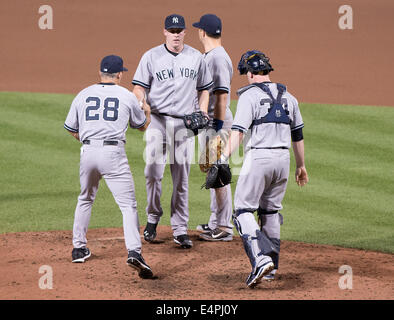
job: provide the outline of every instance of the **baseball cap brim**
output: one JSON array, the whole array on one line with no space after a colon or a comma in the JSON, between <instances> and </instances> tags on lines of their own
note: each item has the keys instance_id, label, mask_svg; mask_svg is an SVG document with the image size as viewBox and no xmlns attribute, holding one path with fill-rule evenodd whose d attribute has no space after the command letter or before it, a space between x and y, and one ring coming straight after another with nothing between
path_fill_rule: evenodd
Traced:
<instances>
[{"instance_id":1,"label":"baseball cap brim","mask_svg":"<svg viewBox=\"0 0 394 320\"><path fill-rule=\"evenodd\" d=\"M175 25L171 25L165 28L166 30L171 29L186 29L186 27L184 26Z\"/></svg>"},{"instance_id":2,"label":"baseball cap brim","mask_svg":"<svg viewBox=\"0 0 394 320\"><path fill-rule=\"evenodd\" d=\"M198 22L196 22L192 24L192 26L200 29L203 29L200 23Z\"/></svg>"},{"instance_id":3,"label":"baseball cap brim","mask_svg":"<svg viewBox=\"0 0 394 320\"><path fill-rule=\"evenodd\" d=\"M124 67L123 68L122 72L123 71L128 71L128 69Z\"/></svg>"}]
</instances>

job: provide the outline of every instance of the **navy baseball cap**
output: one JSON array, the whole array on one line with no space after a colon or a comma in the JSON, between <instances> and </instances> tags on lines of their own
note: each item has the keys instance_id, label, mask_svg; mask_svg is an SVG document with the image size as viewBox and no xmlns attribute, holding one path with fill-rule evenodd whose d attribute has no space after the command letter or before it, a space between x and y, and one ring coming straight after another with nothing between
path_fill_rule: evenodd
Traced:
<instances>
[{"instance_id":1,"label":"navy baseball cap","mask_svg":"<svg viewBox=\"0 0 394 320\"><path fill-rule=\"evenodd\" d=\"M172 14L168 16L167 16L165 20L165 29L186 29L184 17L180 15L176 14Z\"/></svg>"},{"instance_id":2,"label":"navy baseball cap","mask_svg":"<svg viewBox=\"0 0 394 320\"><path fill-rule=\"evenodd\" d=\"M121 57L114 55L109 55L105 57L104 57L101 62L100 69L101 72L110 73L116 73L126 71L128 71L128 69L123 67L123 60Z\"/></svg>"},{"instance_id":3,"label":"navy baseball cap","mask_svg":"<svg viewBox=\"0 0 394 320\"><path fill-rule=\"evenodd\" d=\"M193 26L197 28L201 29L212 35L221 35L222 29L222 24L220 18L213 14L206 14L201 17L199 22L193 23Z\"/></svg>"}]
</instances>

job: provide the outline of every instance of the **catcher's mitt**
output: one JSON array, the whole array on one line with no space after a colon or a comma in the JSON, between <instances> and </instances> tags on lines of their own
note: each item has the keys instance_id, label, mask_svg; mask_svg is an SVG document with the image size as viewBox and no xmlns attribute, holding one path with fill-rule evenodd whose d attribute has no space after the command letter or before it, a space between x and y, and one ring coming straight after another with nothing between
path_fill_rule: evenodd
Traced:
<instances>
[{"instance_id":1,"label":"catcher's mitt","mask_svg":"<svg viewBox=\"0 0 394 320\"><path fill-rule=\"evenodd\" d=\"M212 137L206 143L206 147L204 151L200 153L199 164L200 170L205 173L209 171L209 170L212 166L221 156L222 150L224 150L225 143L224 142L220 135L216 135L218 136Z\"/></svg>"},{"instance_id":2,"label":"catcher's mitt","mask_svg":"<svg viewBox=\"0 0 394 320\"><path fill-rule=\"evenodd\" d=\"M232 173L231 175L231 170L228 164L221 164L216 162L208 171L205 184L201 187L205 187L205 189L215 188L220 188L226 186L226 185L231 183Z\"/></svg>"},{"instance_id":3,"label":"catcher's mitt","mask_svg":"<svg viewBox=\"0 0 394 320\"><path fill-rule=\"evenodd\" d=\"M190 114L188 114L183 117L184 123L186 128L195 131L201 129L203 129L207 127L209 122L209 118L207 114L201 111L197 111Z\"/></svg>"}]
</instances>

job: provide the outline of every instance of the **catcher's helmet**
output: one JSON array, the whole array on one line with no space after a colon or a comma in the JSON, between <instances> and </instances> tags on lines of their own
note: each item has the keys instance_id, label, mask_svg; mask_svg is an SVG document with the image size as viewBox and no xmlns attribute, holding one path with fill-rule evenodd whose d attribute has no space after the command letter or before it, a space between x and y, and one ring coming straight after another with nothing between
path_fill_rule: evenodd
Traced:
<instances>
[{"instance_id":1,"label":"catcher's helmet","mask_svg":"<svg viewBox=\"0 0 394 320\"><path fill-rule=\"evenodd\" d=\"M274 70L269 62L269 58L263 53L257 50L251 50L243 54L240 60L238 65L238 69L241 75L247 74L248 70L249 71L254 74L259 74L257 73L263 72L263 74L267 74Z\"/></svg>"}]
</instances>

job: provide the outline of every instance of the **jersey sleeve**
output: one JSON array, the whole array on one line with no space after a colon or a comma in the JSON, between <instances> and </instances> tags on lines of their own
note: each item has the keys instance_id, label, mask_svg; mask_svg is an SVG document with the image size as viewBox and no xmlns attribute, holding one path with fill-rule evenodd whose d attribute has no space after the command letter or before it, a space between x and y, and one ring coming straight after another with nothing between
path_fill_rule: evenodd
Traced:
<instances>
[{"instance_id":1,"label":"jersey sleeve","mask_svg":"<svg viewBox=\"0 0 394 320\"><path fill-rule=\"evenodd\" d=\"M253 121L254 110L253 105L254 103L251 98L247 93L243 93L239 98L237 105L236 113L234 119L231 129L234 130L240 131L244 133L246 133L249 129Z\"/></svg>"},{"instance_id":2,"label":"jersey sleeve","mask_svg":"<svg viewBox=\"0 0 394 320\"><path fill-rule=\"evenodd\" d=\"M132 84L141 86L147 89L150 89L151 85L152 77L151 67L150 56L149 52L146 52L142 57L137 68L132 81Z\"/></svg>"},{"instance_id":3,"label":"jersey sleeve","mask_svg":"<svg viewBox=\"0 0 394 320\"><path fill-rule=\"evenodd\" d=\"M130 127L136 129L140 128L144 126L146 122L146 118L145 113L141 108L138 101L136 97L133 93L130 92L130 117L129 121Z\"/></svg>"},{"instance_id":4,"label":"jersey sleeve","mask_svg":"<svg viewBox=\"0 0 394 320\"><path fill-rule=\"evenodd\" d=\"M213 82L212 91L214 92L219 90L224 91L228 93L230 92L231 80L231 71L225 59L218 60L220 59L214 59L211 66Z\"/></svg>"},{"instance_id":5,"label":"jersey sleeve","mask_svg":"<svg viewBox=\"0 0 394 320\"><path fill-rule=\"evenodd\" d=\"M78 133L79 131L78 111L78 106L80 99L79 100L79 95L77 95L72 102L70 109L64 124L64 128L69 131L71 132Z\"/></svg>"},{"instance_id":6,"label":"jersey sleeve","mask_svg":"<svg viewBox=\"0 0 394 320\"><path fill-rule=\"evenodd\" d=\"M200 63L199 72L198 70L197 86L197 90L200 91L209 89L213 84L213 82L211 74L205 61L201 55Z\"/></svg>"},{"instance_id":7,"label":"jersey sleeve","mask_svg":"<svg viewBox=\"0 0 394 320\"><path fill-rule=\"evenodd\" d=\"M294 107L293 112L293 119L290 126L292 131L300 129L304 127L304 125L303 121L299 107L297 99L294 97L292 97L291 101Z\"/></svg>"}]
</instances>

